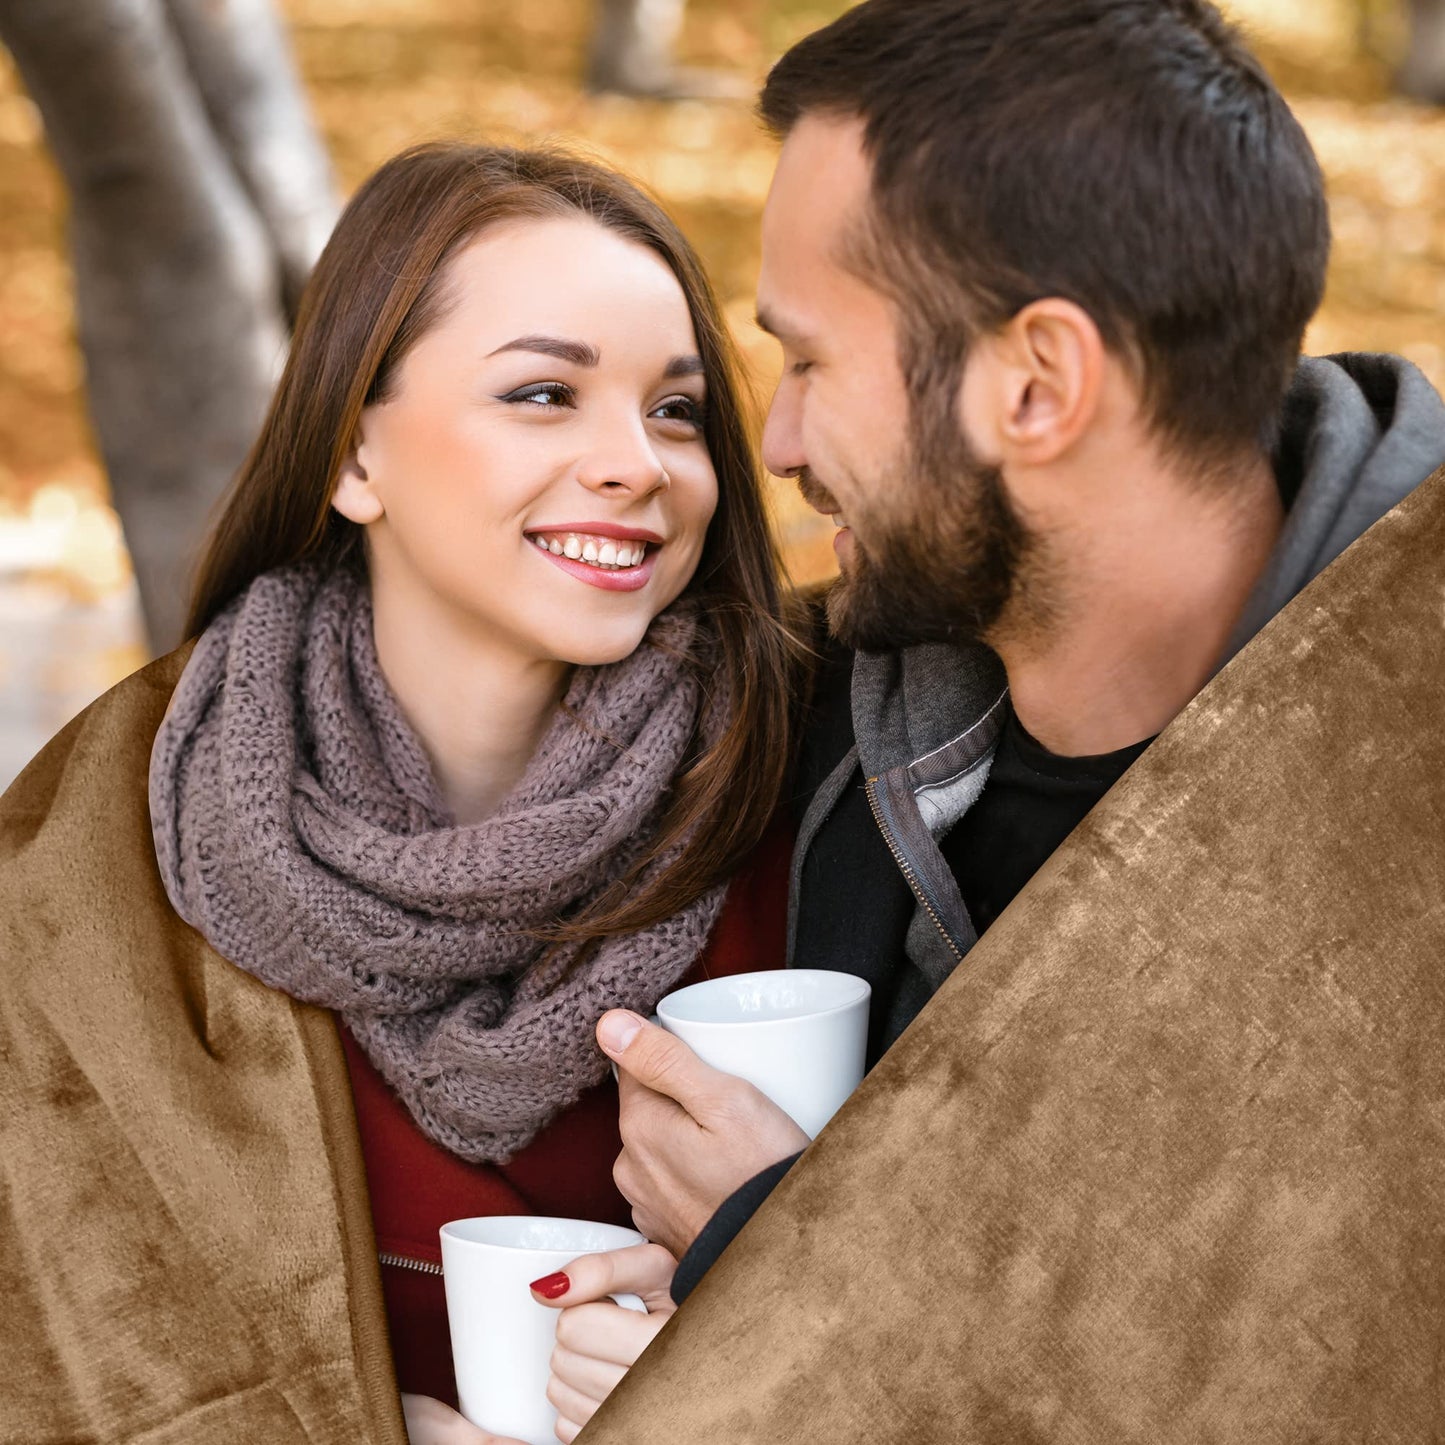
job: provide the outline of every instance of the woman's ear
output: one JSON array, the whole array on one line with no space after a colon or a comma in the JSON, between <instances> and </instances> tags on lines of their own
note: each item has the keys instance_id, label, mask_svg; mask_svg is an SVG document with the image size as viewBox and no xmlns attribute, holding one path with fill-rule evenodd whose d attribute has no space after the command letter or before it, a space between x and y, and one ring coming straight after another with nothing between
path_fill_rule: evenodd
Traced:
<instances>
[{"instance_id":1,"label":"woman's ear","mask_svg":"<svg viewBox=\"0 0 1445 1445\"><path fill-rule=\"evenodd\" d=\"M378 521L384 514L385 508L368 469L368 450L362 426L359 426L351 448L339 474L332 499L332 505L339 514L360 525L366 525Z\"/></svg>"}]
</instances>

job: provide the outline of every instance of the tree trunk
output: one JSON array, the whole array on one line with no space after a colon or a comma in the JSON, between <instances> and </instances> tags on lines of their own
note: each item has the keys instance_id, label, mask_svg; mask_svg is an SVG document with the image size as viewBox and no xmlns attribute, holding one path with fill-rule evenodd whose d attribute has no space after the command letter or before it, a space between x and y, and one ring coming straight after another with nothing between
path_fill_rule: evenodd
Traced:
<instances>
[{"instance_id":1,"label":"tree trunk","mask_svg":"<svg viewBox=\"0 0 1445 1445\"><path fill-rule=\"evenodd\" d=\"M164 0L213 127L262 220L278 258L288 319L293 320L300 292L336 220L338 208L328 157L309 119L306 102L288 52L285 37L270 0Z\"/></svg>"},{"instance_id":2,"label":"tree trunk","mask_svg":"<svg viewBox=\"0 0 1445 1445\"><path fill-rule=\"evenodd\" d=\"M685 0L597 0L597 11L590 53L587 79L590 90L645 95L668 93L673 83L673 50L683 22Z\"/></svg>"},{"instance_id":3,"label":"tree trunk","mask_svg":"<svg viewBox=\"0 0 1445 1445\"><path fill-rule=\"evenodd\" d=\"M1409 0L1409 32L1408 51L1398 76L1399 87L1407 95L1437 105L1445 105L1445 0Z\"/></svg>"},{"instance_id":4,"label":"tree trunk","mask_svg":"<svg viewBox=\"0 0 1445 1445\"><path fill-rule=\"evenodd\" d=\"M283 125L294 126L302 174L314 175L313 141L277 34L228 59L207 43L207 11L221 27L242 12L175 0L187 19L177 28L164 0L0 0L0 31L43 118L52 150L68 185L80 341L86 364L90 413L131 553L152 646L163 650L180 641L191 569L214 502L248 450L265 410L287 343L281 260L247 187L254 187L297 275L321 225L296 196L297 173L278 163ZM274 67L281 94L263 100L257 64Z\"/></svg>"}]
</instances>

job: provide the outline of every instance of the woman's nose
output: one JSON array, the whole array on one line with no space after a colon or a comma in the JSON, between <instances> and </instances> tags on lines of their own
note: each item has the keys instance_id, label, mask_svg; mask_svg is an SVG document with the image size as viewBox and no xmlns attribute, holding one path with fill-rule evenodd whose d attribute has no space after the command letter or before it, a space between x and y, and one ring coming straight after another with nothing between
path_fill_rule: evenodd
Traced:
<instances>
[{"instance_id":1,"label":"woman's nose","mask_svg":"<svg viewBox=\"0 0 1445 1445\"><path fill-rule=\"evenodd\" d=\"M578 476L583 485L594 491L641 496L667 487L671 481L639 418L601 426L579 465Z\"/></svg>"}]
</instances>

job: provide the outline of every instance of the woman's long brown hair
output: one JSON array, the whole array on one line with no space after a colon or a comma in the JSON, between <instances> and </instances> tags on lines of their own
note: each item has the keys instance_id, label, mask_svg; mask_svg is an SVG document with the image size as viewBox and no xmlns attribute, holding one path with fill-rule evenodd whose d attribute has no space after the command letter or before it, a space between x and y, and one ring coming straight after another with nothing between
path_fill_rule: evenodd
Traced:
<instances>
[{"instance_id":1,"label":"woman's long brown hair","mask_svg":"<svg viewBox=\"0 0 1445 1445\"><path fill-rule=\"evenodd\" d=\"M791 754L790 722L800 651L784 615L779 562L767 519L731 342L709 285L686 239L660 207L629 181L587 160L557 151L432 144L412 148L382 166L354 195L320 258L301 302L290 354L259 437L233 483L199 566L187 631L196 636L259 574L309 558L329 568L362 565L363 531L331 508L332 493L366 405L385 399L401 360L446 307L444 271L456 251L498 221L580 213L659 254L677 278L687 300L709 391L704 432L719 483L719 499L696 574L684 593L698 605L716 640L714 657L694 659L705 686L724 684L733 705L727 727L710 748L698 744L679 778L655 840L634 870L574 919L560 920L556 938L591 939L640 930L669 917L730 874L761 837L779 799ZM650 864L676 850L676 858L639 887Z\"/></svg>"}]
</instances>

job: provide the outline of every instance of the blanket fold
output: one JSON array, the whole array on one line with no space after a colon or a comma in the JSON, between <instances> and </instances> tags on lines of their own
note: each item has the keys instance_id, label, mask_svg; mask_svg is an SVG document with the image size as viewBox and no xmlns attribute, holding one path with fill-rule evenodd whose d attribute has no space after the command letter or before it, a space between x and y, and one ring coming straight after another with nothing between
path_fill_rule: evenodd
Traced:
<instances>
[{"instance_id":1,"label":"blanket fold","mask_svg":"<svg viewBox=\"0 0 1445 1445\"><path fill-rule=\"evenodd\" d=\"M146 802L151 743L188 654L185 648L135 675L83 713L42 752L0 800L0 1291L0 1357L7 1362L0 1407L2 1445L149 1445L230 1440L285 1445L407 1445L391 1363L364 1173L341 1045L330 1013L296 1003L225 961L170 909L155 863Z\"/></svg>"}]
</instances>

